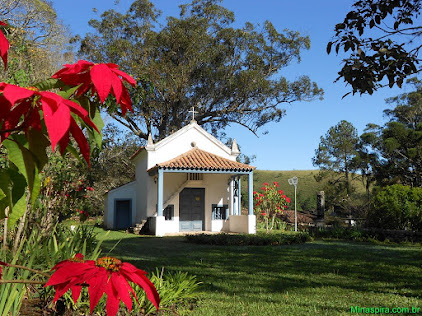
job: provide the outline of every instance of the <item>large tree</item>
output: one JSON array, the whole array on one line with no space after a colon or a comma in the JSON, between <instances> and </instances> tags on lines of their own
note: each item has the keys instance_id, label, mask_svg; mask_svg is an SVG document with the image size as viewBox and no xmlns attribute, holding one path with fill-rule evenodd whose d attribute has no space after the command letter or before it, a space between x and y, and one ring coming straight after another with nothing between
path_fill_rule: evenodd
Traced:
<instances>
[{"instance_id":1,"label":"large tree","mask_svg":"<svg viewBox=\"0 0 422 316\"><path fill-rule=\"evenodd\" d=\"M413 186L422 186L422 83L415 79L411 80L416 90L386 100L388 104L394 105L394 109L388 109L383 112L390 120L383 126L379 126L371 124L363 136L367 139L377 157L374 168L375 174L378 182L382 185L398 183Z\"/></svg>"},{"instance_id":2,"label":"large tree","mask_svg":"<svg viewBox=\"0 0 422 316\"><path fill-rule=\"evenodd\" d=\"M343 183L346 190L346 194L350 196L351 190L351 174L356 168L356 161L359 139L356 128L348 121L343 120L329 129L325 136L321 136L319 146L315 151L315 155L313 158L313 165L318 167L323 171L333 171L339 174L339 177L336 177L335 182L338 183Z\"/></svg>"},{"instance_id":3,"label":"large tree","mask_svg":"<svg viewBox=\"0 0 422 316\"><path fill-rule=\"evenodd\" d=\"M372 93L379 88L387 85L392 88L395 84L400 87L406 78L421 71L419 52L422 46L421 41L422 27L418 18L422 5L421 0L355 0L352 9L346 16L343 22L336 25L334 39L327 44L327 52L330 53L333 46L337 54L342 48L347 55L343 62L343 66L339 73L338 80L342 78L346 83L351 85L353 93Z\"/></svg>"},{"instance_id":4,"label":"large tree","mask_svg":"<svg viewBox=\"0 0 422 316\"><path fill-rule=\"evenodd\" d=\"M116 63L138 79L138 88L132 92L132 98L135 102L134 113L123 117L115 114L111 115L141 138L146 139L151 132L155 139L161 139L185 124L192 105L198 113L195 117L198 123L216 134L230 124L236 123L246 127L253 132L267 123L280 120L285 112L280 105L296 101L309 100L322 96L322 90L306 76L299 77L296 81L288 81L280 72L294 61L300 61L300 51L310 48L310 38L301 36L298 32L286 30L278 32L269 20L259 27L247 22L243 28L234 27L234 13L219 5L221 0L194 0L192 3L180 6L180 15L176 17L168 17L163 27L157 21L160 14L148 0L136 0L125 14L111 10L104 12L99 20L92 20L88 23L97 31L92 34L87 34L81 41L80 53L82 57L95 61L101 60Z\"/></svg>"},{"instance_id":5,"label":"large tree","mask_svg":"<svg viewBox=\"0 0 422 316\"><path fill-rule=\"evenodd\" d=\"M69 54L68 45L70 34L66 28L57 17L56 11L49 0L2 0L0 10L0 20L9 24L3 28L11 45L9 52L8 69L0 74L0 80L25 86L29 86L43 79L49 78L65 61L72 61L73 56Z\"/></svg>"}]
</instances>

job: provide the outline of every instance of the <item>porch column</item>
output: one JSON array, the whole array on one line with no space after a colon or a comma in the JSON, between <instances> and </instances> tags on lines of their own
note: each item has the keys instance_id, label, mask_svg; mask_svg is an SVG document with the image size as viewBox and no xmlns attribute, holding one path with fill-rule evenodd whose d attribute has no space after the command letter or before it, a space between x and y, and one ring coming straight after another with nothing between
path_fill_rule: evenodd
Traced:
<instances>
[{"instance_id":1,"label":"porch column","mask_svg":"<svg viewBox=\"0 0 422 316\"><path fill-rule=\"evenodd\" d=\"M248 175L248 215L254 215L253 208L253 172L250 172Z\"/></svg>"},{"instance_id":2,"label":"porch column","mask_svg":"<svg viewBox=\"0 0 422 316\"><path fill-rule=\"evenodd\" d=\"M157 199L157 216L163 216L163 169L158 169L158 175L157 186L158 190Z\"/></svg>"},{"instance_id":3,"label":"porch column","mask_svg":"<svg viewBox=\"0 0 422 316\"><path fill-rule=\"evenodd\" d=\"M238 179L238 214L236 215L241 215L241 176L239 176Z\"/></svg>"}]
</instances>

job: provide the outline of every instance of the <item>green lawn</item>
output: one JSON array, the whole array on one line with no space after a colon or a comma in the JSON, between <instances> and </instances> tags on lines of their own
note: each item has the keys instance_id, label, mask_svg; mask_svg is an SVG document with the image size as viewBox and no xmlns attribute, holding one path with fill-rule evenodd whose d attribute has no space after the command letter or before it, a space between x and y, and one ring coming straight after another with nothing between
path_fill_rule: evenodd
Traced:
<instances>
[{"instance_id":1,"label":"green lawn","mask_svg":"<svg viewBox=\"0 0 422 316\"><path fill-rule=\"evenodd\" d=\"M191 315L316 315L351 315L350 306L371 307L422 307L422 247L418 245L383 245L335 241L317 241L305 244L285 246L255 246L233 247L200 245L185 243L183 237L167 237L163 238L145 237L116 232L111 232L103 244L105 254L121 239L111 254L130 262L142 269L153 271L157 266L173 271L182 271L196 275L198 280L204 283L201 288L201 298ZM105 233L101 229L99 239Z\"/></svg>"}]
</instances>

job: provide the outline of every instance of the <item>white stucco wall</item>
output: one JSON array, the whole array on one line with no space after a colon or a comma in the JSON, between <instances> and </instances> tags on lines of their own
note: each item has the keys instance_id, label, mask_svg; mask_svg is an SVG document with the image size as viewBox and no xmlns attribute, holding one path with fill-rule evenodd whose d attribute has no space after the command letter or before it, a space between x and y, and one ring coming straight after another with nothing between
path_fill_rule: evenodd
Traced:
<instances>
[{"instance_id":1,"label":"white stucco wall","mask_svg":"<svg viewBox=\"0 0 422 316\"><path fill-rule=\"evenodd\" d=\"M135 173L136 175L136 194L137 198L136 209L136 220L135 218L136 223L141 223L141 221L147 219L147 206L148 188L150 177L146 171L147 169L148 156L146 151L144 149L136 158L134 162L136 165Z\"/></svg>"},{"instance_id":2,"label":"white stucco wall","mask_svg":"<svg viewBox=\"0 0 422 316\"><path fill-rule=\"evenodd\" d=\"M109 191L107 195L107 206L105 209L104 225L109 229L114 229L115 209L115 200L120 199L128 199L133 200L131 204L132 208L131 212L132 214L132 225L134 225L136 221L136 203L137 199L136 194L136 182L134 181L124 185L120 187Z\"/></svg>"}]
</instances>

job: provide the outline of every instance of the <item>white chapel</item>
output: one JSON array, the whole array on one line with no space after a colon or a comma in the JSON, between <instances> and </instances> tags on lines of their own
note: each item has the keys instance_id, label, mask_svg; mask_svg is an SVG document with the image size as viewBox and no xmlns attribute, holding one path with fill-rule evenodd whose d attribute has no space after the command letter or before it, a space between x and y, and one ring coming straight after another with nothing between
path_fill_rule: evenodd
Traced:
<instances>
[{"instance_id":1,"label":"white chapel","mask_svg":"<svg viewBox=\"0 0 422 316\"><path fill-rule=\"evenodd\" d=\"M230 148L200 127L193 118L190 123L176 132L154 144L151 135L146 146L138 149L131 157L136 167L135 180L117 188L110 190L105 197L104 223L108 229L124 229L146 222L151 233L157 236L181 232L205 231L220 232L256 233L256 218L253 212L253 172L255 168L249 165L237 162L236 158L240 153L235 140ZM241 211L241 175L247 175L248 199L247 213Z\"/></svg>"}]
</instances>

